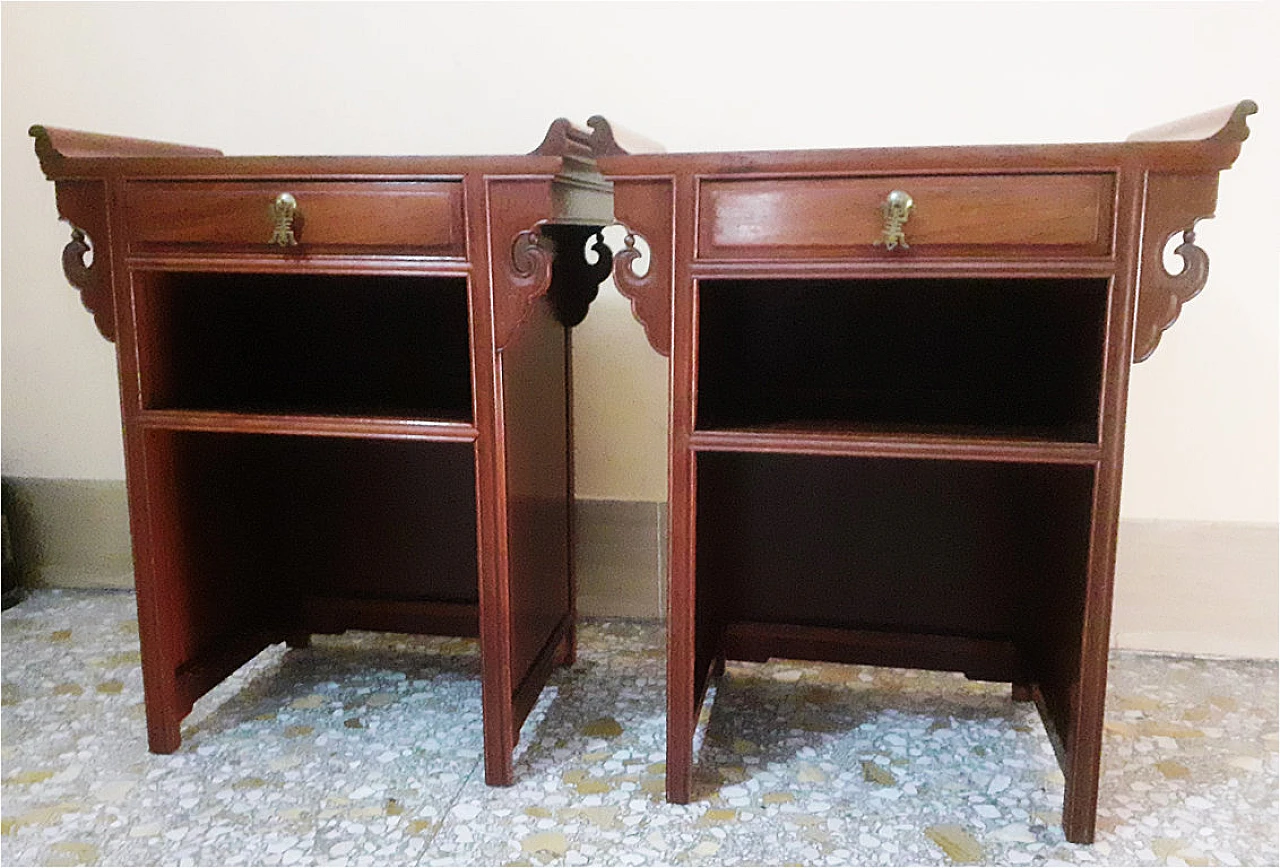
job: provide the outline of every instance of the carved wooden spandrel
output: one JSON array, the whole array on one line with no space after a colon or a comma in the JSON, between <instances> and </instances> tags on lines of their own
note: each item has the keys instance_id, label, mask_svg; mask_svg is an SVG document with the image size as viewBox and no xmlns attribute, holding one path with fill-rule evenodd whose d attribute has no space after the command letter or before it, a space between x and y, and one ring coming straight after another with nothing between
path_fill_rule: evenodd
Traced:
<instances>
[{"instance_id":1,"label":"carved wooden spandrel","mask_svg":"<svg viewBox=\"0 0 1280 868\"><path fill-rule=\"evenodd\" d=\"M615 180L615 212L628 233L624 248L614 254L614 280L618 291L630 301L634 318L642 325L650 345L661 355L669 357L671 353L671 333L673 268L672 225L674 210L674 191L670 178L619 179ZM635 271L636 262L643 255L633 241L636 235L643 237L649 248L648 270L642 275Z\"/></svg>"},{"instance_id":2,"label":"carved wooden spandrel","mask_svg":"<svg viewBox=\"0 0 1280 868\"><path fill-rule=\"evenodd\" d=\"M1164 333L1177 319L1184 304L1202 291L1208 276L1208 255L1195 244L1194 224L1213 215L1216 203L1219 169L1230 168L1250 132L1246 120L1259 109L1253 100L1242 101L1130 135L1129 142L1199 142L1211 147L1205 152L1216 158L1210 165L1217 167L1212 172L1171 173L1151 171L1147 178L1138 301L1135 326L1133 359L1136 363L1149 358ZM1164 268L1164 252L1171 238L1181 232L1183 240L1174 251L1184 264L1176 275Z\"/></svg>"},{"instance_id":3,"label":"carved wooden spandrel","mask_svg":"<svg viewBox=\"0 0 1280 868\"><path fill-rule=\"evenodd\" d=\"M571 328L580 324L587 315L590 305L597 298L599 285L608 277L613 267L613 253L604 240L600 227L550 224L543 227L543 234L550 237L554 243L555 255L548 295L558 320L563 325ZM590 263L586 257L588 245L596 259Z\"/></svg>"},{"instance_id":4,"label":"carved wooden spandrel","mask_svg":"<svg viewBox=\"0 0 1280 868\"><path fill-rule=\"evenodd\" d=\"M79 291L82 304L93 316L98 332L114 343L116 334L115 311L111 283L111 258L106 225L105 184L97 181L63 181L56 184L58 211L63 220L71 225L71 238L62 251L62 267L67 281ZM91 261L86 263L86 254L91 254Z\"/></svg>"},{"instance_id":5,"label":"carved wooden spandrel","mask_svg":"<svg viewBox=\"0 0 1280 868\"><path fill-rule=\"evenodd\" d=\"M488 228L491 263L493 326L496 350L504 349L531 314L538 299L547 293L551 283L553 262L556 252L555 242L545 231L551 198L551 179L539 177L521 178L489 178L485 183L489 222Z\"/></svg>"},{"instance_id":6,"label":"carved wooden spandrel","mask_svg":"<svg viewBox=\"0 0 1280 868\"><path fill-rule=\"evenodd\" d=\"M93 288L96 283L94 271L91 264L86 264L85 256L92 252L92 247L86 240L85 232L73 225L71 239L64 248L62 254L62 267L67 280L82 293Z\"/></svg>"},{"instance_id":7,"label":"carved wooden spandrel","mask_svg":"<svg viewBox=\"0 0 1280 868\"><path fill-rule=\"evenodd\" d=\"M494 301L494 320L495 344L498 349L505 347L528 316L537 299L546 293L550 287L556 250L555 242L543 232L543 224L537 224L531 228L519 231L512 242L505 277L508 288L500 293L495 286Z\"/></svg>"},{"instance_id":8,"label":"carved wooden spandrel","mask_svg":"<svg viewBox=\"0 0 1280 868\"><path fill-rule=\"evenodd\" d=\"M502 308L502 316L494 321L499 347L505 346L528 315L537 298L546 293L559 323L570 329L583 321L598 293L599 285L609 276L614 264L614 255L603 239L600 227L541 223L533 228L518 233L511 249L510 285L522 291L523 306L517 310L517 304L500 304L495 298L495 310ZM589 241L596 260L587 261L586 252Z\"/></svg>"},{"instance_id":9,"label":"carved wooden spandrel","mask_svg":"<svg viewBox=\"0 0 1280 868\"><path fill-rule=\"evenodd\" d=\"M672 324L674 185L671 177L615 177L614 182L614 212L618 221L627 231L623 249L614 254L613 264L615 285L620 293L630 301L633 316L643 326L649 344L664 357L671 356ZM665 153L665 149L653 140L612 124L600 114L588 119L591 148L596 158ZM644 274L637 273L636 267L643 254L636 244L636 237L643 238L649 249L648 267Z\"/></svg>"},{"instance_id":10,"label":"carved wooden spandrel","mask_svg":"<svg viewBox=\"0 0 1280 868\"><path fill-rule=\"evenodd\" d=\"M1203 289L1208 276L1208 255L1195 244L1194 226L1200 219L1212 217L1216 203L1218 180L1216 174L1211 176L1189 175L1150 175L1147 184L1147 212L1141 253L1140 280L1135 326L1133 360L1139 363L1152 355L1165 331L1177 320L1183 306ZM1164 252L1170 238L1181 233L1184 239L1174 252L1184 261L1182 270L1172 275L1164 265Z\"/></svg>"}]
</instances>

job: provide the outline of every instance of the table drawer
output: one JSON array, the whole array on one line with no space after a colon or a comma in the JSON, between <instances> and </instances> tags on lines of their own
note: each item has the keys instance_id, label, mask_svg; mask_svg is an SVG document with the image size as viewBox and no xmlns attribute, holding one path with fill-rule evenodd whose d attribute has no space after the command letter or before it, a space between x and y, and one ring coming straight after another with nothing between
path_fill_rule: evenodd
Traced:
<instances>
[{"instance_id":1,"label":"table drawer","mask_svg":"<svg viewBox=\"0 0 1280 868\"><path fill-rule=\"evenodd\" d=\"M176 247L261 252L332 253L466 257L461 183L455 182L320 182L284 180L268 182L137 182L129 185L126 192L131 248L140 251ZM293 197L297 209L283 227L275 203L283 193Z\"/></svg>"},{"instance_id":2,"label":"table drawer","mask_svg":"<svg viewBox=\"0 0 1280 868\"><path fill-rule=\"evenodd\" d=\"M707 179L700 184L699 259L794 259L936 257L975 255L1019 256L1054 255L1100 256L1110 254L1114 205L1114 176L1107 174L1008 175L940 175L886 177ZM907 244L890 249L885 246L886 220L882 207L891 191L905 191L914 203L901 230Z\"/></svg>"}]
</instances>

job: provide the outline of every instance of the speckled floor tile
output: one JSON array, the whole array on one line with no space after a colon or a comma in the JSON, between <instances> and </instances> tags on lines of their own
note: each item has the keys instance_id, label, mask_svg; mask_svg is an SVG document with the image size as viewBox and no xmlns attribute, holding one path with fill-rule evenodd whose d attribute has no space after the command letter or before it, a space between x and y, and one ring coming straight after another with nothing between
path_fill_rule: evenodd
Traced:
<instances>
[{"instance_id":1,"label":"speckled floor tile","mask_svg":"<svg viewBox=\"0 0 1280 868\"><path fill-rule=\"evenodd\" d=\"M317 638L311 650L269 649L200 701L185 724L183 746L171 757L147 754L133 597L130 593L43 591L3 615L3 729L0 735L0 861L7 865L785 865L1031 864L1140 865L1277 864L1277 665L1273 662L1203 660L1114 653L1111 668L1097 842L1092 847L1066 844L1059 825L1063 780L1033 707L1010 702L1007 685L979 684L946 674L813 663L732 664L703 709L694 804L668 806L663 799L665 732L664 653L659 625L622 622L583 624L578 664L556 674L523 729L512 789L483 785L478 654L474 641L356 633Z\"/></svg>"}]
</instances>

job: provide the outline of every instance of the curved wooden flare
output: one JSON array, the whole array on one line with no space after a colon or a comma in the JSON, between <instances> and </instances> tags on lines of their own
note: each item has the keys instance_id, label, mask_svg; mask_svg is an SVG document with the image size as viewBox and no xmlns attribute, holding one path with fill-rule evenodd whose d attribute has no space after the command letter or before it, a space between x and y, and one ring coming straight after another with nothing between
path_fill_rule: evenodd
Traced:
<instances>
[{"instance_id":1,"label":"curved wooden flare","mask_svg":"<svg viewBox=\"0 0 1280 868\"><path fill-rule=\"evenodd\" d=\"M1183 305L1199 293L1207 282L1209 261L1206 252L1195 244L1194 226L1199 220L1212 215L1216 202L1217 176L1151 175L1148 180L1146 224L1141 255L1140 278L1134 337L1133 360L1140 362L1150 357L1159 343L1164 332L1177 320ZM1183 269L1172 275L1164 266L1164 251L1169 239L1181 231L1184 240L1174 251L1183 261Z\"/></svg>"},{"instance_id":2,"label":"curved wooden flare","mask_svg":"<svg viewBox=\"0 0 1280 868\"><path fill-rule=\"evenodd\" d=\"M592 135L591 131L575 124L566 118L558 118L552 122L543 140L537 148L530 152L530 155L551 156L571 156L589 159L592 155L591 139Z\"/></svg>"},{"instance_id":3,"label":"curved wooden flare","mask_svg":"<svg viewBox=\"0 0 1280 868\"><path fill-rule=\"evenodd\" d=\"M543 232L552 239L556 253L552 268L552 278L548 294L559 322L568 327L574 327L581 323L598 294L599 285L608 277L613 267L613 252L604 241L600 227L550 224L543 227ZM595 241L589 245L597 258L594 263L587 262L585 255L588 243L594 235Z\"/></svg>"},{"instance_id":4,"label":"curved wooden flare","mask_svg":"<svg viewBox=\"0 0 1280 868\"><path fill-rule=\"evenodd\" d=\"M1247 124L1247 118L1258 111L1258 105L1250 99L1134 133L1128 137L1128 141L1211 141L1227 143L1242 143L1250 133Z\"/></svg>"},{"instance_id":5,"label":"curved wooden flare","mask_svg":"<svg viewBox=\"0 0 1280 868\"><path fill-rule=\"evenodd\" d=\"M34 146L43 171L51 180L64 161L73 160L128 157L207 156L219 156L223 153L216 149L149 140L108 135L37 125L32 125L27 133L35 140Z\"/></svg>"},{"instance_id":6,"label":"curved wooden flare","mask_svg":"<svg viewBox=\"0 0 1280 868\"><path fill-rule=\"evenodd\" d=\"M662 145L637 133L614 125L601 115L594 115L586 122L591 131L590 144L596 157L619 156L639 154L665 153Z\"/></svg>"}]
</instances>

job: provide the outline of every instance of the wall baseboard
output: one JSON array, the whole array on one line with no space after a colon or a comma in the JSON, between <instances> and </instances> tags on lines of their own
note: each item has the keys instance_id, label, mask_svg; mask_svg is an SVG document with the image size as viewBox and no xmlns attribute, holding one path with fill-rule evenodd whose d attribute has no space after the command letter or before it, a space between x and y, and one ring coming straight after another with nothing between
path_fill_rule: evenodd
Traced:
<instances>
[{"instance_id":1,"label":"wall baseboard","mask_svg":"<svg viewBox=\"0 0 1280 868\"><path fill-rule=\"evenodd\" d=\"M1280 579L1280 530L1272 524L1151 520L1122 520L1120 524L1112 623L1112 646L1121 648L1176 653L1276 659L1280 642Z\"/></svg>"},{"instance_id":2,"label":"wall baseboard","mask_svg":"<svg viewBox=\"0 0 1280 868\"><path fill-rule=\"evenodd\" d=\"M1112 627L1113 647L1171 653L1275 659L1280 653L1280 528L1270 524L1144 520L1121 520ZM27 585L90 588L132 588L126 488L121 481L13 479L14 514L10 519ZM666 503L580 499L577 504L577 552L578 612L585 617L659 619L665 616Z\"/></svg>"},{"instance_id":3,"label":"wall baseboard","mask_svg":"<svg viewBox=\"0 0 1280 868\"><path fill-rule=\"evenodd\" d=\"M666 538L667 534L666 504L653 502L598 500L577 500L576 505L576 554L577 606L579 614L586 617L622 617L654 620L665 617Z\"/></svg>"},{"instance_id":4,"label":"wall baseboard","mask_svg":"<svg viewBox=\"0 0 1280 868\"><path fill-rule=\"evenodd\" d=\"M14 546L24 585L34 587L104 588L133 588L133 576L126 487L124 481L106 480L7 478L13 492L13 514L9 518Z\"/></svg>"}]
</instances>

